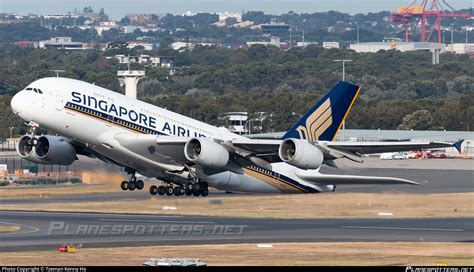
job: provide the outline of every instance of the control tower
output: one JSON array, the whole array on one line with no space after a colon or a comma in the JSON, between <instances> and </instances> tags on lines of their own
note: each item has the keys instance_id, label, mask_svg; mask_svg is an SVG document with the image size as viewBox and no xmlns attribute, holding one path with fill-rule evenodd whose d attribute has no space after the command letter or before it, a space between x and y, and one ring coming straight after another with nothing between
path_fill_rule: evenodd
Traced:
<instances>
[{"instance_id":1,"label":"control tower","mask_svg":"<svg viewBox=\"0 0 474 272\"><path fill-rule=\"evenodd\" d=\"M289 28L290 28L288 24L285 24L273 22L270 24L262 24L261 27L262 31L264 35L270 36L271 40L271 44L279 48L280 48L280 36L281 36L289 32Z\"/></svg>"},{"instance_id":2,"label":"control tower","mask_svg":"<svg viewBox=\"0 0 474 272\"><path fill-rule=\"evenodd\" d=\"M125 95L130 98L137 99L137 85L139 80L145 76L145 71L143 70L120 70L116 72L119 79L120 84L122 87L124 83L125 85Z\"/></svg>"}]
</instances>

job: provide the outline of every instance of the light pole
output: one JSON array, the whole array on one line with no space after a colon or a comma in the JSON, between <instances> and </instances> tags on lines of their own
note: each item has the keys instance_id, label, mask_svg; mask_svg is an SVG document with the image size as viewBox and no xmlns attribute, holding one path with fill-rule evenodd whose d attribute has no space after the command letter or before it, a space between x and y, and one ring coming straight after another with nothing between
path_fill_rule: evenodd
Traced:
<instances>
[{"instance_id":1,"label":"light pole","mask_svg":"<svg viewBox=\"0 0 474 272\"><path fill-rule=\"evenodd\" d=\"M454 24L451 24L451 49L453 52L454 47L453 49L454 37Z\"/></svg>"},{"instance_id":2,"label":"light pole","mask_svg":"<svg viewBox=\"0 0 474 272\"><path fill-rule=\"evenodd\" d=\"M346 62L350 62L353 60L349 59L337 59L333 61L336 62L342 62L342 68L343 66L342 75L342 80L345 81L345 64ZM343 120L342 129L342 141L345 141L345 120Z\"/></svg>"},{"instance_id":3,"label":"light pole","mask_svg":"<svg viewBox=\"0 0 474 272\"><path fill-rule=\"evenodd\" d=\"M56 73L56 77L59 77L59 74L65 72L65 70L49 70L51 71L55 73Z\"/></svg>"},{"instance_id":4,"label":"light pole","mask_svg":"<svg viewBox=\"0 0 474 272\"><path fill-rule=\"evenodd\" d=\"M357 26L357 43L361 42L360 41L359 39L360 37L359 26Z\"/></svg>"},{"instance_id":5,"label":"light pole","mask_svg":"<svg viewBox=\"0 0 474 272\"><path fill-rule=\"evenodd\" d=\"M12 126L13 127L9 127L10 133L10 139L14 138L13 137L13 131L14 127Z\"/></svg>"}]
</instances>

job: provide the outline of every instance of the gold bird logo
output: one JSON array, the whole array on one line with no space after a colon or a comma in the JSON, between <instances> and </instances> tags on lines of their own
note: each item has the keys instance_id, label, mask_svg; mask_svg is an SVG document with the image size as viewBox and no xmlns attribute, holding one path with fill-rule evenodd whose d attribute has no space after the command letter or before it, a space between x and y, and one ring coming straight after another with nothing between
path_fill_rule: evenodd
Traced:
<instances>
[{"instance_id":1,"label":"gold bird logo","mask_svg":"<svg viewBox=\"0 0 474 272\"><path fill-rule=\"evenodd\" d=\"M305 139L309 141L317 141L322 134L331 126L332 122L332 118L331 103L329 98L319 107L307 118L305 126L300 125L296 130L299 133L300 139Z\"/></svg>"}]
</instances>

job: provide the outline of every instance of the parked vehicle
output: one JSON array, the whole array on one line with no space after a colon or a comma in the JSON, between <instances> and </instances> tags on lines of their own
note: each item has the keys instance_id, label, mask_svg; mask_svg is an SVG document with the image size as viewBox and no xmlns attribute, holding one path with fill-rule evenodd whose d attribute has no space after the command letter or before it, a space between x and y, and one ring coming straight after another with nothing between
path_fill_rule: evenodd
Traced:
<instances>
[{"instance_id":1,"label":"parked vehicle","mask_svg":"<svg viewBox=\"0 0 474 272\"><path fill-rule=\"evenodd\" d=\"M380 155L380 159L385 160L404 160L409 158L407 153L399 152L391 152L389 153L383 153Z\"/></svg>"}]
</instances>

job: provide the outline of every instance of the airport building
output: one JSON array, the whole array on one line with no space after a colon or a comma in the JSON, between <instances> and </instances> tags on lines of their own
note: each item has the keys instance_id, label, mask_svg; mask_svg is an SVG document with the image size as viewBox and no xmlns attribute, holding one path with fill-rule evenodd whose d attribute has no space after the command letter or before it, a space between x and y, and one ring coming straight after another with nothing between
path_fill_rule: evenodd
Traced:
<instances>
[{"instance_id":1,"label":"airport building","mask_svg":"<svg viewBox=\"0 0 474 272\"><path fill-rule=\"evenodd\" d=\"M470 54L468 55L474 54L474 44L470 43L455 43L453 44L449 44L447 47L447 52L449 52L457 54Z\"/></svg>"},{"instance_id":2,"label":"airport building","mask_svg":"<svg viewBox=\"0 0 474 272\"><path fill-rule=\"evenodd\" d=\"M334 48L339 49L340 47L340 46L339 42L335 42L334 41L330 42L323 42L323 48L329 49Z\"/></svg>"},{"instance_id":3,"label":"airport building","mask_svg":"<svg viewBox=\"0 0 474 272\"><path fill-rule=\"evenodd\" d=\"M411 42L389 41L385 41L383 42L370 42L350 44L349 48L359 53L375 53L381 50L390 50L394 49L403 52L421 50L431 51L435 50L440 52L438 53L446 53L446 45L442 43L424 42Z\"/></svg>"},{"instance_id":4,"label":"airport building","mask_svg":"<svg viewBox=\"0 0 474 272\"><path fill-rule=\"evenodd\" d=\"M230 131L234 133L241 134L247 134L258 133L262 131L263 127L263 121L270 117L266 112L256 112L254 118L249 118L248 112L226 112L220 116L220 120L224 121L225 123L224 127Z\"/></svg>"},{"instance_id":5,"label":"airport building","mask_svg":"<svg viewBox=\"0 0 474 272\"><path fill-rule=\"evenodd\" d=\"M49 40L45 41L40 41L38 46L40 47L38 48L46 48L67 49L84 49L84 44L81 42L73 42L71 37L54 37Z\"/></svg>"}]
</instances>

